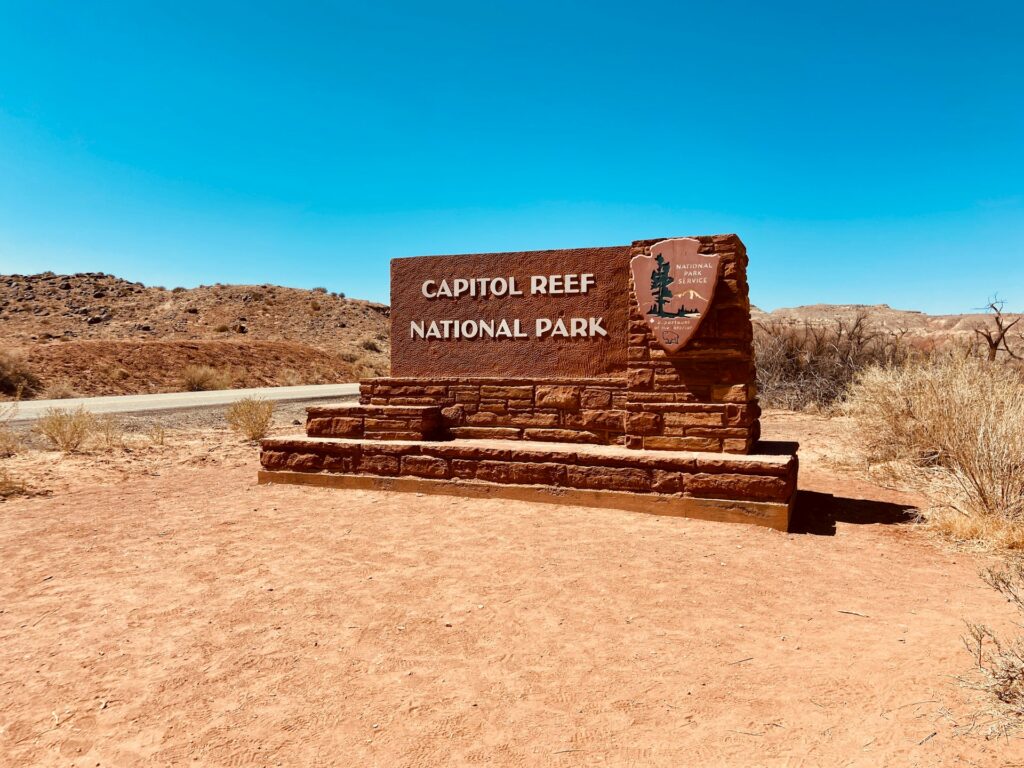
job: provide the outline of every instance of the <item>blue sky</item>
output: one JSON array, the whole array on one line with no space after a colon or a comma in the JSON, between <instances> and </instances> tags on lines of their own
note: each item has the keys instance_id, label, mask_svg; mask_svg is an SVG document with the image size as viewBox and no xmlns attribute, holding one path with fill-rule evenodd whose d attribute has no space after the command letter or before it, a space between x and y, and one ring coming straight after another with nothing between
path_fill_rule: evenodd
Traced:
<instances>
[{"instance_id":1,"label":"blue sky","mask_svg":"<svg viewBox=\"0 0 1024 768\"><path fill-rule=\"evenodd\" d=\"M105 271L165 287L221 282L323 286L357 297L387 300L389 259L395 256L618 244L649 237L737 231L750 249L752 299L765 308L813 303L882 303L934 312L970 311L998 291L1016 309L1024 304L1024 12L1017 2L659 3L635 2L97 3L0 1L0 272Z\"/></svg>"}]
</instances>

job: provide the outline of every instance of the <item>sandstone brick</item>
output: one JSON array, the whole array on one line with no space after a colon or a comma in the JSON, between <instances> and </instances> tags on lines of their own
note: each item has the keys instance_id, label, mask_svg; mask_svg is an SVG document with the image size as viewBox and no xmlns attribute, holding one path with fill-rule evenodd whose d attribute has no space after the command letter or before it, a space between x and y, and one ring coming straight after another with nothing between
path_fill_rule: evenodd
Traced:
<instances>
[{"instance_id":1,"label":"sandstone brick","mask_svg":"<svg viewBox=\"0 0 1024 768\"><path fill-rule=\"evenodd\" d=\"M652 369L634 368L627 371L627 386L631 389L650 389L654 386L655 380L655 373Z\"/></svg>"},{"instance_id":2,"label":"sandstone brick","mask_svg":"<svg viewBox=\"0 0 1024 768\"><path fill-rule=\"evenodd\" d=\"M458 426L464 423L466 416L466 408L462 405L455 405L442 409L442 416L446 423L450 425Z\"/></svg>"},{"instance_id":3,"label":"sandstone brick","mask_svg":"<svg viewBox=\"0 0 1024 768\"><path fill-rule=\"evenodd\" d=\"M580 408L597 409L610 407L612 398L612 394L609 390L587 387L583 392L580 398Z\"/></svg>"},{"instance_id":4,"label":"sandstone brick","mask_svg":"<svg viewBox=\"0 0 1024 768\"><path fill-rule=\"evenodd\" d=\"M476 409L477 412L483 412L492 413L497 415L504 416L508 414L508 401L481 401Z\"/></svg>"},{"instance_id":5,"label":"sandstone brick","mask_svg":"<svg viewBox=\"0 0 1024 768\"><path fill-rule=\"evenodd\" d=\"M388 400L386 404L397 405L436 405L436 399L431 397L393 397Z\"/></svg>"},{"instance_id":6,"label":"sandstone brick","mask_svg":"<svg viewBox=\"0 0 1024 768\"><path fill-rule=\"evenodd\" d=\"M789 478L777 477L768 477L727 473L719 474L710 474L698 473L687 477L685 494L703 498L717 498L783 502L787 501L792 491L792 483Z\"/></svg>"},{"instance_id":7,"label":"sandstone brick","mask_svg":"<svg viewBox=\"0 0 1024 768\"><path fill-rule=\"evenodd\" d=\"M291 453L287 458L285 465L287 469L298 472L304 472L317 471L322 467L323 457L317 454L311 453Z\"/></svg>"},{"instance_id":8,"label":"sandstone brick","mask_svg":"<svg viewBox=\"0 0 1024 768\"><path fill-rule=\"evenodd\" d=\"M723 426L723 413L689 412L678 413L668 412L662 414L664 424L668 427Z\"/></svg>"},{"instance_id":9,"label":"sandstone brick","mask_svg":"<svg viewBox=\"0 0 1024 768\"><path fill-rule=\"evenodd\" d=\"M750 435L750 430L746 427L687 427L685 430L685 436L702 437L708 437L722 439L732 438L747 439Z\"/></svg>"},{"instance_id":10,"label":"sandstone brick","mask_svg":"<svg viewBox=\"0 0 1024 768\"><path fill-rule=\"evenodd\" d=\"M529 440L557 442L580 443L600 443L604 441L602 436L592 432L583 430L534 428L526 428L524 432L524 437Z\"/></svg>"},{"instance_id":11,"label":"sandstone brick","mask_svg":"<svg viewBox=\"0 0 1024 768\"><path fill-rule=\"evenodd\" d=\"M613 410L586 410L576 413L566 413L563 417L563 426L593 430L610 430L621 432L625 431L625 422L626 412Z\"/></svg>"},{"instance_id":12,"label":"sandstone brick","mask_svg":"<svg viewBox=\"0 0 1024 768\"><path fill-rule=\"evenodd\" d=\"M537 385L536 390L535 403L537 407L542 407L574 410L580 407L580 387L565 386Z\"/></svg>"},{"instance_id":13,"label":"sandstone brick","mask_svg":"<svg viewBox=\"0 0 1024 768\"><path fill-rule=\"evenodd\" d=\"M453 477L461 479L474 479L476 476L476 471L478 466L478 462L474 460L458 459L451 460L451 473Z\"/></svg>"},{"instance_id":14,"label":"sandstone brick","mask_svg":"<svg viewBox=\"0 0 1024 768\"><path fill-rule=\"evenodd\" d=\"M751 403L747 405L728 404L726 409L725 416L725 423L731 426L746 425L753 424L760 415L760 407L755 403Z\"/></svg>"},{"instance_id":15,"label":"sandstone brick","mask_svg":"<svg viewBox=\"0 0 1024 768\"><path fill-rule=\"evenodd\" d=\"M401 467L402 473L420 477L442 479L449 477L450 471L448 464L444 459L428 456L404 456L401 461Z\"/></svg>"},{"instance_id":16,"label":"sandstone brick","mask_svg":"<svg viewBox=\"0 0 1024 768\"><path fill-rule=\"evenodd\" d=\"M625 435L625 446L630 449L639 450L643 448L643 437L638 435Z\"/></svg>"},{"instance_id":17,"label":"sandstone brick","mask_svg":"<svg viewBox=\"0 0 1024 768\"><path fill-rule=\"evenodd\" d=\"M670 494L681 493L684 489L684 475L678 472L659 470L655 469L652 473L652 480L651 487L654 492Z\"/></svg>"},{"instance_id":18,"label":"sandstone brick","mask_svg":"<svg viewBox=\"0 0 1024 768\"><path fill-rule=\"evenodd\" d=\"M353 458L349 456L325 455L322 462L322 470L330 472L351 472L354 467L354 462Z\"/></svg>"},{"instance_id":19,"label":"sandstone brick","mask_svg":"<svg viewBox=\"0 0 1024 768\"><path fill-rule=\"evenodd\" d=\"M419 419L374 418L366 417L363 422L365 431L381 431L396 430L409 431L419 425Z\"/></svg>"},{"instance_id":20,"label":"sandstone brick","mask_svg":"<svg viewBox=\"0 0 1024 768\"><path fill-rule=\"evenodd\" d=\"M288 454L284 451L262 450L260 458L262 467L267 470L280 470L285 468L287 463Z\"/></svg>"},{"instance_id":21,"label":"sandstone brick","mask_svg":"<svg viewBox=\"0 0 1024 768\"><path fill-rule=\"evenodd\" d=\"M753 442L755 438L743 439L729 438L723 440L723 444L722 451L729 453L749 453Z\"/></svg>"},{"instance_id":22,"label":"sandstone brick","mask_svg":"<svg viewBox=\"0 0 1024 768\"><path fill-rule=\"evenodd\" d=\"M459 427L450 429L453 437L471 439L519 439L521 436L521 430L516 428L506 427Z\"/></svg>"},{"instance_id":23,"label":"sandstone brick","mask_svg":"<svg viewBox=\"0 0 1024 768\"><path fill-rule=\"evenodd\" d=\"M709 438L683 437L657 436L644 437L644 448L655 450L709 451L720 451L721 441Z\"/></svg>"},{"instance_id":24,"label":"sandstone brick","mask_svg":"<svg viewBox=\"0 0 1024 768\"><path fill-rule=\"evenodd\" d=\"M471 426L482 426L495 425L498 421L498 416L491 412L481 411L467 416L465 422Z\"/></svg>"},{"instance_id":25,"label":"sandstone brick","mask_svg":"<svg viewBox=\"0 0 1024 768\"><path fill-rule=\"evenodd\" d=\"M650 491L651 481L649 474L645 470L633 468L627 468L580 466L568 466L566 479L569 486L580 488L642 492Z\"/></svg>"},{"instance_id":26,"label":"sandstone brick","mask_svg":"<svg viewBox=\"0 0 1024 768\"><path fill-rule=\"evenodd\" d=\"M419 444L413 444L390 442L385 440L380 442L366 443L361 444L362 453L366 455L373 455L384 454L398 456L420 453L421 448Z\"/></svg>"},{"instance_id":27,"label":"sandstone brick","mask_svg":"<svg viewBox=\"0 0 1024 768\"><path fill-rule=\"evenodd\" d=\"M717 402L742 403L746 403L750 398L748 385L712 386L712 399Z\"/></svg>"},{"instance_id":28,"label":"sandstone brick","mask_svg":"<svg viewBox=\"0 0 1024 768\"><path fill-rule=\"evenodd\" d=\"M559 414L556 412L543 412L539 413L521 412L514 412L509 415L508 420L511 425L522 427L557 427L559 424Z\"/></svg>"},{"instance_id":29,"label":"sandstone brick","mask_svg":"<svg viewBox=\"0 0 1024 768\"><path fill-rule=\"evenodd\" d=\"M418 441L424 439L424 434L418 430L414 431L410 430L406 431L398 430L386 430L374 431L368 430L364 432L364 439L387 441L387 440Z\"/></svg>"},{"instance_id":30,"label":"sandstone brick","mask_svg":"<svg viewBox=\"0 0 1024 768\"><path fill-rule=\"evenodd\" d=\"M363 419L359 417L337 417L331 418L307 418L306 431L308 436L324 436L348 438L361 437L363 432Z\"/></svg>"},{"instance_id":31,"label":"sandstone brick","mask_svg":"<svg viewBox=\"0 0 1024 768\"><path fill-rule=\"evenodd\" d=\"M481 461L477 469L476 479L497 483L536 484L558 486L565 485L566 467L562 465L541 463L507 462Z\"/></svg>"},{"instance_id":32,"label":"sandstone brick","mask_svg":"<svg viewBox=\"0 0 1024 768\"><path fill-rule=\"evenodd\" d=\"M532 400L533 396L533 386L481 386L480 393L482 398L505 399L525 399Z\"/></svg>"},{"instance_id":33,"label":"sandstone brick","mask_svg":"<svg viewBox=\"0 0 1024 768\"><path fill-rule=\"evenodd\" d=\"M661 417L655 413L639 412L641 413L629 413L626 419L625 429L628 434L633 435L650 435L657 434L661 428Z\"/></svg>"},{"instance_id":34,"label":"sandstone brick","mask_svg":"<svg viewBox=\"0 0 1024 768\"><path fill-rule=\"evenodd\" d=\"M363 455L360 459L357 466L357 470L362 473L393 476L399 474L399 457L391 455Z\"/></svg>"}]
</instances>

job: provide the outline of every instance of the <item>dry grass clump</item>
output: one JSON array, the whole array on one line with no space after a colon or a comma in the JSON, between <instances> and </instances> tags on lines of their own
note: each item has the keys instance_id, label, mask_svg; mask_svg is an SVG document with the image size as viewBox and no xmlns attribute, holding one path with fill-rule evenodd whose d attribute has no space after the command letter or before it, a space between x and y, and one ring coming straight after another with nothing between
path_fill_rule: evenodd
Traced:
<instances>
[{"instance_id":1,"label":"dry grass clump","mask_svg":"<svg viewBox=\"0 0 1024 768\"><path fill-rule=\"evenodd\" d=\"M158 423L152 423L146 430L145 434L152 444L156 446L164 446L166 443L167 435L167 431L165 427Z\"/></svg>"},{"instance_id":2,"label":"dry grass clump","mask_svg":"<svg viewBox=\"0 0 1024 768\"><path fill-rule=\"evenodd\" d=\"M18 480L4 467L0 467L0 500L4 500L16 496L28 494L28 488L25 484Z\"/></svg>"},{"instance_id":3,"label":"dry grass clump","mask_svg":"<svg viewBox=\"0 0 1024 768\"><path fill-rule=\"evenodd\" d=\"M270 427L274 410L274 403L258 398L247 397L232 403L227 410L226 419L231 428L245 436L247 440L255 442L266 436Z\"/></svg>"},{"instance_id":4,"label":"dry grass clump","mask_svg":"<svg viewBox=\"0 0 1024 768\"><path fill-rule=\"evenodd\" d=\"M95 420L94 436L102 448L109 450L118 450L125 448L125 438L123 424L113 416L107 415Z\"/></svg>"},{"instance_id":5,"label":"dry grass clump","mask_svg":"<svg viewBox=\"0 0 1024 768\"><path fill-rule=\"evenodd\" d=\"M207 391L229 389L231 385L231 379L229 375L212 367L203 365L192 365L186 367L182 374L182 382L186 391Z\"/></svg>"},{"instance_id":6,"label":"dry grass clump","mask_svg":"<svg viewBox=\"0 0 1024 768\"><path fill-rule=\"evenodd\" d=\"M50 408L37 420L34 429L46 439L53 447L65 453L79 452L97 429L97 419L82 407L74 410Z\"/></svg>"},{"instance_id":7,"label":"dry grass clump","mask_svg":"<svg viewBox=\"0 0 1024 768\"><path fill-rule=\"evenodd\" d=\"M873 326L864 313L850 321L836 320L832 325L818 325L807 322L797 324L778 321L755 323L754 341L759 397L762 406L795 410L814 409L823 410L831 407L840 400L857 373L872 366L892 366L906 361L911 355L911 347L905 343L903 333Z\"/></svg>"},{"instance_id":8,"label":"dry grass clump","mask_svg":"<svg viewBox=\"0 0 1024 768\"><path fill-rule=\"evenodd\" d=\"M1021 725L1024 720L1024 637L1002 638L986 625L968 623L968 637L964 638L965 645L974 658L975 676L961 681L969 687L983 692L990 702L991 730L994 735L1001 735ZM988 569L982 573L982 578L1024 613L1024 563L1018 561L1002 569Z\"/></svg>"},{"instance_id":9,"label":"dry grass clump","mask_svg":"<svg viewBox=\"0 0 1024 768\"><path fill-rule=\"evenodd\" d=\"M0 351L0 394L17 398L34 396L41 389L41 383L39 379L20 358L10 352Z\"/></svg>"},{"instance_id":10,"label":"dry grass clump","mask_svg":"<svg viewBox=\"0 0 1024 768\"><path fill-rule=\"evenodd\" d=\"M46 399L69 399L77 396L77 394L69 382L65 380L58 380L48 384L42 392L42 396Z\"/></svg>"},{"instance_id":11,"label":"dry grass clump","mask_svg":"<svg viewBox=\"0 0 1024 768\"><path fill-rule=\"evenodd\" d=\"M0 403L0 458L7 457L15 454L21 449L23 441L21 435L15 431L10 426L10 422L16 412L17 406L17 402L13 403Z\"/></svg>"},{"instance_id":12,"label":"dry grass clump","mask_svg":"<svg viewBox=\"0 0 1024 768\"><path fill-rule=\"evenodd\" d=\"M933 527L959 540L970 540L1000 547L1024 547L1024 378L1016 367L973 358L937 357L927 361L890 368L874 367L860 373L850 390L843 410L854 419L861 449L869 463L899 482L912 485L925 493L933 502L927 516Z\"/></svg>"}]
</instances>

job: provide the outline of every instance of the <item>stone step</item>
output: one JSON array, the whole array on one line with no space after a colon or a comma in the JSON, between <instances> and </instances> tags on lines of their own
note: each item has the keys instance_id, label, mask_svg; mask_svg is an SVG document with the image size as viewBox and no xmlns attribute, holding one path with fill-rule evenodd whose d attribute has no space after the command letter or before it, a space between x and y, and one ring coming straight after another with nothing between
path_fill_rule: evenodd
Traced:
<instances>
[{"instance_id":1,"label":"stone step","mask_svg":"<svg viewBox=\"0 0 1024 768\"><path fill-rule=\"evenodd\" d=\"M260 482L282 482L339 487L370 488L498 497L617 508L735 522L746 522L786 530L796 490L797 465L796 446L791 443L761 443L757 454L742 455L684 451L636 451L621 446L526 442L515 440L454 439L447 442L299 437L269 438L262 443Z\"/></svg>"},{"instance_id":2,"label":"stone step","mask_svg":"<svg viewBox=\"0 0 1024 768\"><path fill-rule=\"evenodd\" d=\"M354 405L331 405L307 408L306 434L310 437L335 438L360 438L370 440L435 440L447 437L440 406Z\"/></svg>"}]
</instances>

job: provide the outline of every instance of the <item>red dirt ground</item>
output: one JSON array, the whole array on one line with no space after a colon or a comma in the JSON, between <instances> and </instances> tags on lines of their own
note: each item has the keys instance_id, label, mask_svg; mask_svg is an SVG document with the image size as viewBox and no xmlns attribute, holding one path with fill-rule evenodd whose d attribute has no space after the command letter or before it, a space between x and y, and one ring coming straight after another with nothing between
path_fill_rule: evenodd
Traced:
<instances>
[{"instance_id":1,"label":"red dirt ground","mask_svg":"<svg viewBox=\"0 0 1024 768\"><path fill-rule=\"evenodd\" d=\"M1024 741L984 740L982 720L967 734L977 703L954 680L971 666L960 640L964 617L1008 628L1012 609L976 577L990 557L952 550L911 525L899 523L906 498L880 490L835 463L843 422L774 414L765 421L768 436L804 439L802 527L813 532L786 535L766 529L580 508L255 484L256 452L216 435L185 459L146 463L133 472L104 465L85 472L86 459L25 458L49 462L55 495L0 503L0 766L423 766L480 764L507 766L877 766L1024 765Z\"/></svg>"}]
</instances>

